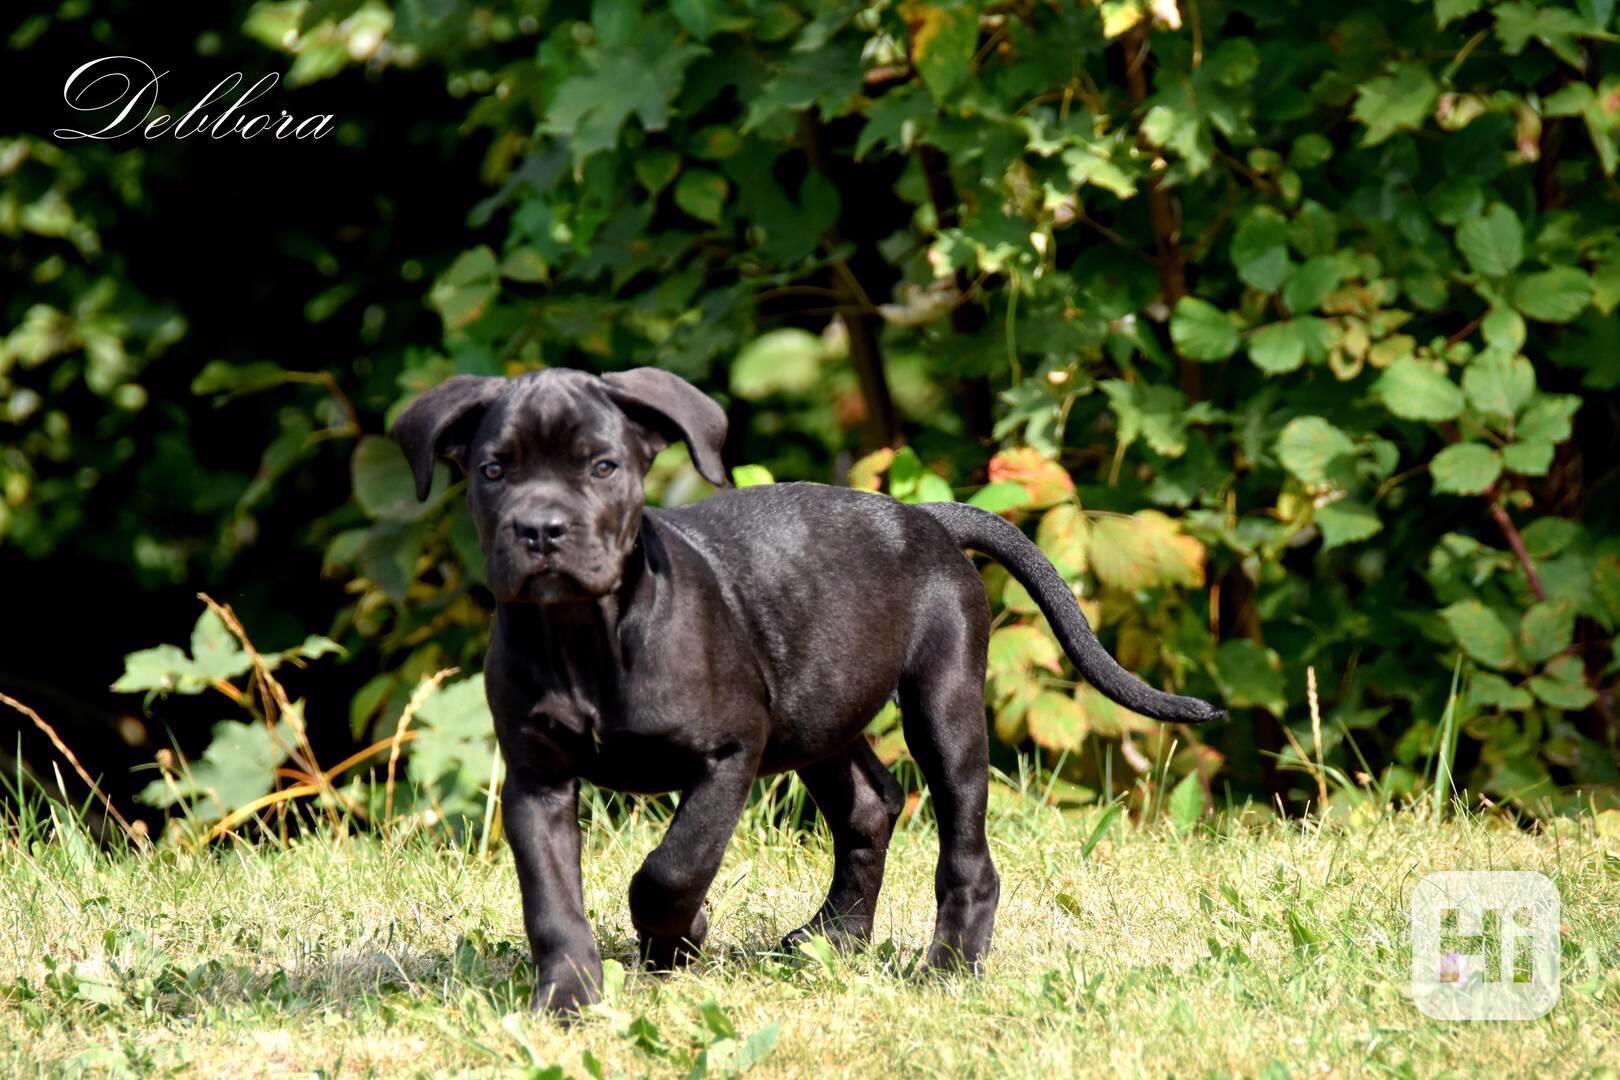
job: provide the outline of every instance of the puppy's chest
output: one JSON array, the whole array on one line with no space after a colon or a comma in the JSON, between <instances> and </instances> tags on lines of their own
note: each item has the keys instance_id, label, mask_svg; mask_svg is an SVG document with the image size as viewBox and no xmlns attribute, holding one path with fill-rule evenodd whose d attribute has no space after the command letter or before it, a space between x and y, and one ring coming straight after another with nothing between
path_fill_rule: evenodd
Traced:
<instances>
[{"instance_id":1,"label":"puppy's chest","mask_svg":"<svg viewBox=\"0 0 1620 1080\"><path fill-rule=\"evenodd\" d=\"M694 725L681 721L682 695L677 692L653 698L609 688L599 694L573 685L535 688L532 702L509 732L519 744L508 751L532 759L535 764L563 768L600 785L621 791L668 791L686 770L682 764L701 762L704 753Z\"/></svg>"}]
</instances>

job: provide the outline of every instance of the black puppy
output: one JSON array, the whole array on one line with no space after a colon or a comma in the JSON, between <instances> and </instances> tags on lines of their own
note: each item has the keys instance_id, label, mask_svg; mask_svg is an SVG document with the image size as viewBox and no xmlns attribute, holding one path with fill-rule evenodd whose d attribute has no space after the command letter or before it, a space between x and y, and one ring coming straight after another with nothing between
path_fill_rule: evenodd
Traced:
<instances>
[{"instance_id":1,"label":"black puppy","mask_svg":"<svg viewBox=\"0 0 1620 1080\"><path fill-rule=\"evenodd\" d=\"M569 1011L597 999L602 967L581 897L578 779L621 791L682 793L669 831L630 881L630 911L647 962L666 967L687 959L706 937L704 899L756 776L797 769L835 837L833 882L823 907L787 943L820 933L849 946L869 939L890 835L902 808L902 791L865 742L862 728L897 693L908 743L931 789L942 845L936 873L937 923L925 964L976 966L988 948L1000 889L986 841L987 739L983 694L989 617L981 582L963 547L995 556L1030 591L1078 670L1105 695L1137 712L1166 721L1206 721L1222 714L1206 702L1155 691L1123 670L1098 643L1061 576L1020 530L998 517L958 504L909 506L876 494L804 483L731 490L676 510L643 510L642 477L658 450L684 439L698 471L716 486L727 486L720 454L727 423L720 406L674 374L646 368L601 376L552 369L512 379L458 376L422 395L399 416L394 431L412 466L419 498L427 498L437 457L461 466L498 608L485 673L487 694L508 771L502 799L538 978L536 1002Z\"/></svg>"}]
</instances>

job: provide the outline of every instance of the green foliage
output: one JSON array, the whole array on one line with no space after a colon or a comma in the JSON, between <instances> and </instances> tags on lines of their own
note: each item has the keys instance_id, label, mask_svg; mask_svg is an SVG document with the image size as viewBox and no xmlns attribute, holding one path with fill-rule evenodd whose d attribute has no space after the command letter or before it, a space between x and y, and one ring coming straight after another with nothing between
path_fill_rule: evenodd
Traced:
<instances>
[{"instance_id":1,"label":"green foliage","mask_svg":"<svg viewBox=\"0 0 1620 1080\"><path fill-rule=\"evenodd\" d=\"M165 434L169 472L188 470L184 414L221 400L260 402L262 461L254 477L196 474L197 521L168 531L129 521L95 541L158 584L258 559L248 522L266 512L320 519L302 538L349 598L332 631L370 675L348 709L356 739L389 735L421 677L478 662L484 633L476 538L446 475L419 506L385 426L411 396L454 373L657 363L698 382L731 408L742 481L842 479L913 503L963 497L1030 527L1123 662L1159 686L1224 696L1239 717L1192 749L1075 687L1027 593L986 571L999 628L991 643L990 724L1003 742L1065 757L1064 778L1111 796L1135 778L1226 768L1233 791L1314 798L1260 764L1287 747L1257 744L1258 709L1286 728L1303 722L1307 667L1318 671L1329 764L1388 793L1426 770L1459 652L1471 667L1456 705L1459 785L1540 812L1614 784L1613 635L1620 620L1611 420L1620 379L1620 218L1615 211L1617 52L1612 4L1381 0L1352 9L1273 2L1188 6L1090 3L999 8L956 0L848 7L686 0L665 9L628 0L579 5L372 2L362 5L254 3L241 26L294 81L363 77L384 93L402 64L428 68L466 98L464 137L480 139L488 197L466 208L466 246L425 256L418 297L438 322L352 343L321 315L334 282L312 284L307 315L334 355L366 353L366 370L303 371L300 358L198 357L188 375L196 400L152 416L141 382L147 364L183 339L186 317L124 284L137 253L108 254L98 241L123 175L107 162L27 137L0 144L0 232L27 242L34 271L8 292L0 360L0 541L38 559L76 545L90 491L136 472L136 448L120 436L144 410ZM121 690L194 688L212 660L197 650L138 653ZM351 482L334 504L310 507L296 493L326 442L344 447ZM648 493L669 505L707 492L677 449L655 466ZM489 766L442 750L424 785Z\"/></svg>"}]
</instances>

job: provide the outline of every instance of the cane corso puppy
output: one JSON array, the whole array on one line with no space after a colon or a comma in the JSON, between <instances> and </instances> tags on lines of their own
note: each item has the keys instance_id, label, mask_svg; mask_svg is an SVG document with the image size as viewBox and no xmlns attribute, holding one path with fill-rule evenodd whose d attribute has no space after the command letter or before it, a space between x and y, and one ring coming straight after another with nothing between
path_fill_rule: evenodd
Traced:
<instances>
[{"instance_id":1,"label":"cane corso puppy","mask_svg":"<svg viewBox=\"0 0 1620 1080\"><path fill-rule=\"evenodd\" d=\"M688 960L707 935L704 899L756 777L795 769L826 819L835 846L832 885L821 909L785 943L822 933L846 948L870 938L888 843L903 803L901 789L868 746L862 730L891 695L899 701L908 745L932 792L941 846L936 875L937 921L925 966L975 968L989 946L1000 887L986 841L987 739L983 693L990 614L981 581L964 547L993 556L1029 590L1080 673L1110 699L1160 721L1199 722L1223 715L1204 701L1161 693L1126 673L1099 644L1061 576L1020 529L998 517L960 504L905 505L874 493L803 483L734 489L674 510L643 509L642 481L655 453L683 439L698 472L720 489L729 486L720 455L728 423L720 406L667 371L643 368L601 376L555 368L512 378L458 376L423 394L400 415L394 428L424 500L441 457L461 467L497 607L484 678L507 773L502 800L538 979L535 1003L566 1012L596 1000L602 967L582 900L577 792L580 779L620 791L682 793L669 830L630 881L629 905L646 963L665 968Z\"/></svg>"}]
</instances>

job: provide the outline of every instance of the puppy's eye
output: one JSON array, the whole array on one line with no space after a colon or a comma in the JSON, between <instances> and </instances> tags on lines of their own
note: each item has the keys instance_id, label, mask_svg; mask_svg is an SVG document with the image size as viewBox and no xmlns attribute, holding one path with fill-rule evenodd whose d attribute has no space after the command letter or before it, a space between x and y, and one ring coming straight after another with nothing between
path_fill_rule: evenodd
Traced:
<instances>
[{"instance_id":1,"label":"puppy's eye","mask_svg":"<svg viewBox=\"0 0 1620 1080\"><path fill-rule=\"evenodd\" d=\"M594 463L592 467L592 474L597 478L604 479L610 477L617 471L618 464L610 460L603 459Z\"/></svg>"},{"instance_id":2,"label":"puppy's eye","mask_svg":"<svg viewBox=\"0 0 1620 1080\"><path fill-rule=\"evenodd\" d=\"M504 475L504 469L502 465L497 462L488 462L481 466L480 471L484 478L490 481L499 481Z\"/></svg>"}]
</instances>

